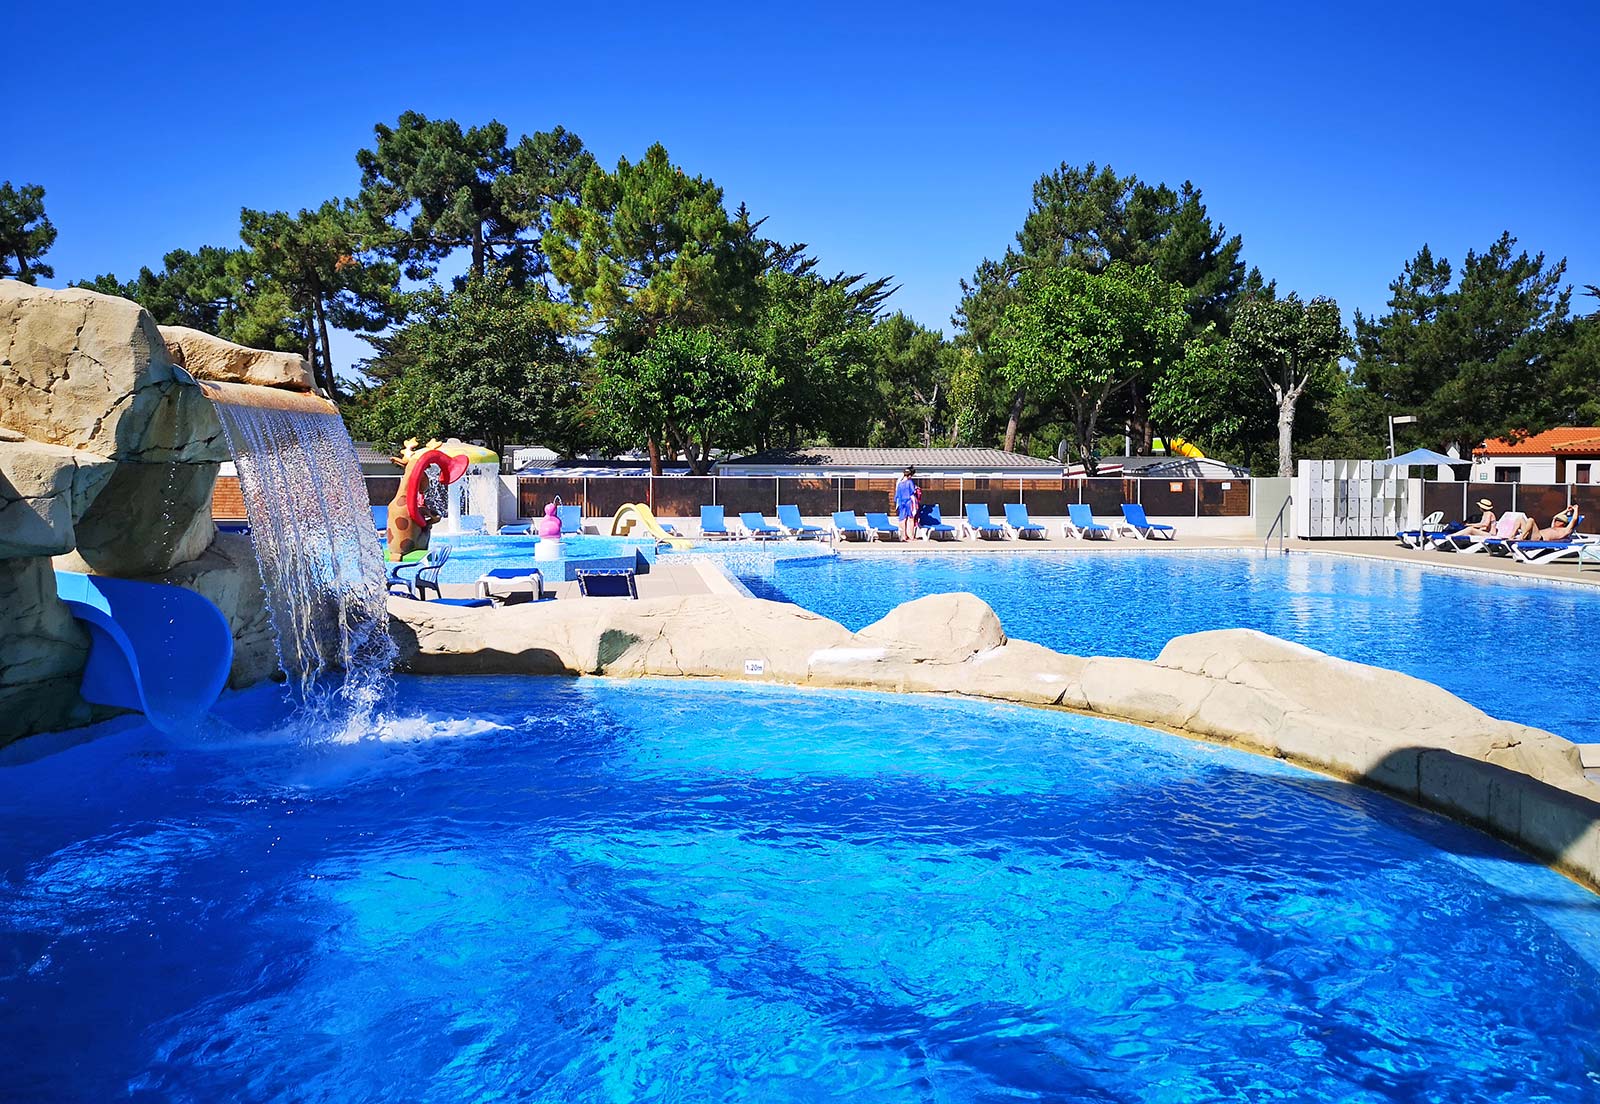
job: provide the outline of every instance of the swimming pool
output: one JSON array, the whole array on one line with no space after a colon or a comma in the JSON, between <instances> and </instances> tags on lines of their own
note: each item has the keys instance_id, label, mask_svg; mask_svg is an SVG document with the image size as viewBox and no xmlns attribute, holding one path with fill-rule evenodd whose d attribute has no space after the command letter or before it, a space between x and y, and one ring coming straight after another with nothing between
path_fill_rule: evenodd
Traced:
<instances>
[{"instance_id":1,"label":"swimming pool","mask_svg":"<svg viewBox=\"0 0 1600 1104\"><path fill-rule=\"evenodd\" d=\"M793 602L859 630L902 602L934 592L970 591L992 605L1009 634L1071 654L1152 658L1175 636L1216 628L1252 627L1341 657L1405 672L1441 686L1499 718L1531 724L1577 740L1600 740L1596 685L1600 664L1600 590L1310 552L1264 557L1257 551L1141 552L914 554L778 563L772 569L739 576L757 596Z\"/></svg>"},{"instance_id":2,"label":"swimming pool","mask_svg":"<svg viewBox=\"0 0 1600 1104\"><path fill-rule=\"evenodd\" d=\"M1600 928L1594 896L1480 835L1375 795L1271 761L1115 723L1044 711L932 699L684 683L402 678L381 739L328 745L275 725L276 697L254 692L226 700L229 727L183 745L135 728L0 774L0 1100L819 1100L886 1101L1595 1100L1600 1063Z\"/></svg>"}]
</instances>

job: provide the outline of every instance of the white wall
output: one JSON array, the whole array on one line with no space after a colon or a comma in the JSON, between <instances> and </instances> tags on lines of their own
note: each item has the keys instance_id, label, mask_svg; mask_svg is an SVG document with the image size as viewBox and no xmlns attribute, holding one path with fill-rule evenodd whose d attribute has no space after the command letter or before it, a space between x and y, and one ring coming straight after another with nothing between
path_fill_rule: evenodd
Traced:
<instances>
[{"instance_id":1,"label":"white wall","mask_svg":"<svg viewBox=\"0 0 1600 1104\"><path fill-rule=\"evenodd\" d=\"M1495 468L1519 468L1519 481L1526 483L1553 484L1557 482L1557 461L1555 457L1525 456L1490 457L1475 458L1472 473L1472 482L1494 482ZM1569 461L1568 466L1570 483L1573 463ZM1596 469L1600 471L1600 461L1596 461Z\"/></svg>"}]
</instances>

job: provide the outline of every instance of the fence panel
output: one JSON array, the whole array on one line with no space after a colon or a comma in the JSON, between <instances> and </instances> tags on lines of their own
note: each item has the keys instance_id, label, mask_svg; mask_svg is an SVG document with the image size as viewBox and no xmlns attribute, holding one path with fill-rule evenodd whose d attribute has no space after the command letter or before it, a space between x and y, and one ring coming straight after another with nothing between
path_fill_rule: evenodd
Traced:
<instances>
[{"instance_id":1,"label":"fence panel","mask_svg":"<svg viewBox=\"0 0 1600 1104\"><path fill-rule=\"evenodd\" d=\"M1196 490L1195 481L1191 479L1138 479L1137 498L1126 498L1122 501L1142 503L1147 515L1169 517L1196 517ZM1121 517L1121 503L1117 503L1114 509L1106 512L1115 517Z\"/></svg>"},{"instance_id":2,"label":"fence panel","mask_svg":"<svg viewBox=\"0 0 1600 1104\"><path fill-rule=\"evenodd\" d=\"M1252 512L1252 483L1249 479L1207 480L1199 480L1199 501L1197 517L1248 517Z\"/></svg>"},{"instance_id":3,"label":"fence panel","mask_svg":"<svg viewBox=\"0 0 1600 1104\"><path fill-rule=\"evenodd\" d=\"M1482 511L1470 506L1477 496L1468 496L1473 485L1462 482L1424 481L1423 486L1422 513L1424 517L1436 512L1442 512L1444 521L1476 520Z\"/></svg>"},{"instance_id":4,"label":"fence panel","mask_svg":"<svg viewBox=\"0 0 1600 1104\"><path fill-rule=\"evenodd\" d=\"M1083 500L1088 503L1096 517L1104 516L1117 519L1121 519L1121 504L1138 502L1138 479L1090 478L1083 481Z\"/></svg>"},{"instance_id":5,"label":"fence panel","mask_svg":"<svg viewBox=\"0 0 1600 1104\"><path fill-rule=\"evenodd\" d=\"M838 488L836 480L823 478L779 478L777 492L779 504L795 505L803 517L816 518L829 518L838 507Z\"/></svg>"},{"instance_id":6,"label":"fence panel","mask_svg":"<svg viewBox=\"0 0 1600 1104\"><path fill-rule=\"evenodd\" d=\"M1567 485L1561 484L1555 485L1533 484L1514 484L1516 491L1516 509L1535 519L1540 526L1548 525L1553 516L1567 507L1569 498Z\"/></svg>"},{"instance_id":7,"label":"fence panel","mask_svg":"<svg viewBox=\"0 0 1600 1104\"><path fill-rule=\"evenodd\" d=\"M542 517L545 505L559 497L562 504L584 506L584 479L580 477L540 477L518 477L518 513L521 518L535 518ZM589 512L586 508L583 515L588 516Z\"/></svg>"},{"instance_id":8,"label":"fence panel","mask_svg":"<svg viewBox=\"0 0 1600 1104\"><path fill-rule=\"evenodd\" d=\"M1578 484L1571 487L1572 502L1578 506L1580 513L1585 519L1582 524L1581 532L1594 533L1600 530L1600 485Z\"/></svg>"},{"instance_id":9,"label":"fence panel","mask_svg":"<svg viewBox=\"0 0 1600 1104\"><path fill-rule=\"evenodd\" d=\"M963 480L963 504L979 503L987 505L992 515L1003 518L1003 504L1008 501L1016 501L1018 481L984 477L972 477ZM1012 488L1009 496L1006 489L1009 482Z\"/></svg>"},{"instance_id":10,"label":"fence panel","mask_svg":"<svg viewBox=\"0 0 1600 1104\"><path fill-rule=\"evenodd\" d=\"M840 478L840 509L854 511L859 514L869 511L894 513L893 491L898 478L887 476L882 478Z\"/></svg>"},{"instance_id":11,"label":"fence panel","mask_svg":"<svg viewBox=\"0 0 1600 1104\"><path fill-rule=\"evenodd\" d=\"M717 502L724 506L726 516L732 519L742 512L757 512L769 518L775 515L778 496L778 480L774 477L716 477L715 488Z\"/></svg>"},{"instance_id":12,"label":"fence panel","mask_svg":"<svg viewBox=\"0 0 1600 1104\"><path fill-rule=\"evenodd\" d=\"M1078 501L1079 489L1076 482L1058 478L1028 478L1021 480L1020 493L1021 501L1031 517L1064 517L1068 514L1067 506Z\"/></svg>"},{"instance_id":13,"label":"fence panel","mask_svg":"<svg viewBox=\"0 0 1600 1104\"><path fill-rule=\"evenodd\" d=\"M917 480L922 490L922 502L925 507L934 505L938 506L942 518L947 520L958 519L962 516L962 479L945 477L943 478L924 478Z\"/></svg>"},{"instance_id":14,"label":"fence panel","mask_svg":"<svg viewBox=\"0 0 1600 1104\"><path fill-rule=\"evenodd\" d=\"M370 505L385 505L391 501L397 493L400 485L401 477L397 476L367 476L365 480Z\"/></svg>"},{"instance_id":15,"label":"fence panel","mask_svg":"<svg viewBox=\"0 0 1600 1104\"><path fill-rule=\"evenodd\" d=\"M586 490L585 515L603 519L613 516L623 505L633 503L648 503L652 480L649 476L630 476L626 477L591 478L587 481Z\"/></svg>"},{"instance_id":16,"label":"fence panel","mask_svg":"<svg viewBox=\"0 0 1600 1104\"><path fill-rule=\"evenodd\" d=\"M651 478L651 509L658 518L685 518L699 520L701 505L713 503L715 496L712 477L677 476L669 477Z\"/></svg>"}]
</instances>

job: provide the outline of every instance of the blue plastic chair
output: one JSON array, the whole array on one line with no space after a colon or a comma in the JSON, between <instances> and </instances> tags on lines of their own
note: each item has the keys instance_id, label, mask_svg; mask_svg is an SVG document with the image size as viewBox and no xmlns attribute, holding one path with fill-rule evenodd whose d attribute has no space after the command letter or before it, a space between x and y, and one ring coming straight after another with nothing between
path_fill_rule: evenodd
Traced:
<instances>
[{"instance_id":1,"label":"blue plastic chair","mask_svg":"<svg viewBox=\"0 0 1600 1104\"><path fill-rule=\"evenodd\" d=\"M423 573L432 569L426 584L439 593L438 582L439 570L450 557L450 545L440 544L429 548L425 557L417 560L387 563L386 587L393 594L399 586L404 596L420 600L425 598Z\"/></svg>"},{"instance_id":2,"label":"blue plastic chair","mask_svg":"<svg viewBox=\"0 0 1600 1104\"><path fill-rule=\"evenodd\" d=\"M868 511L864 516L867 528L871 531L875 540L900 540L900 535L899 527L889 521L886 512L873 513Z\"/></svg>"},{"instance_id":3,"label":"blue plastic chair","mask_svg":"<svg viewBox=\"0 0 1600 1104\"><path fill-rule=\"evenodd\" d=\"M561 532L563 536L582 534L582 505L572 504L574 505L559 505L556 512L561 524Z\"/></svg>"},{"instance_id":4,"label":"blue plastic chair","mask_svg":"<svg viewBox=\"0 0 1600 1104\"><path fill-rule=\"evenodd\" d=\"M1043 525L1033 523L1024 504L1018 503L1006 503L1004 507L1006 518L1006 526L1012 536L1020 539L1026 537L1037 539L1047 539L1047 531Z\"/></svg>"},{"instance_id":5,"label":"blue plastic chair","mask_svg":"<svg viewBox=\"0 0 1600 1104\"><path fill-rule=\"evenodd\" d=\"M1085 539L1096 537L1112 540L1113 534L1111 528L1095 521L1091 507L1085 503L1068 505L1069 519L1063 526L1064 536Z\"/></svg>"},{"instance_id":6,"label":"blue plastic chair","mask_svg":"<svg viewBox=\"0 0 1600 1104\"><path fill-rule=\"evenodd\" d=\"M702 536L710 538L730 538L735 535L727 528L724 507L720 505L703 505L700 509L700 527Z\"/></svg>"},{"instance_id":7,"label":"blue plastic chair","mask_svg":"<svg viewBox=\"0 0 1600 1104\"><path fill-rule=\"evenodd\" d=\"M822 527L805 524L796 504L777 506L779 522L790 534L798 539L812 538L819 539L826 535L826 530Z\"/></svg>"},{"instance_id":8,"label":"blue plastic chair","mask_svg":"<svg viewBox=\"0 0 1600 1104\"><path fill-rule=\"evenodd\" d=\"M785 531L768 523L764 517L758 512L740 512L740 522L745 535L753 539L780 539L785 536Z\"/></svg>"},{"instance_id":9,"label":"blue plastic chair","mask_svg":"<svg viewBox=\"0 0 1600 1104\"><path fill-rule=\"evenodd\" d=\"M853 511L837 511L832 514L833 522L832 527L835 538L841 540L870 540L873 532L861 523Z\"/></svg>"},{"instance_id":10,"label":"blue plastic chair","mask_svg":"<svg viewBox=\"0 0 1600 1104\"><path fill-rule=\"evenodd\" d=\"M1149 521L1142 504L1132 503L1124 503L1121 508L1127 526L1140 539L1150 539L1161 536L1169 540L1175 539L1175 527L1168 524L1157 524Z\"/></svg>"},{"instance_id":11,"label":"blue plastic chair","mask_svg":"<svg viewBox=\"0 0 1600 1104\"><path fill-rule=\"evenodd\" d=\"M966 520L963 527L967 535L975 534L983 539L1002 539L1006 536L1004 527L993 521L987 504L977 503L970 503L965 506Z\"/></svg>"}]
</instances>

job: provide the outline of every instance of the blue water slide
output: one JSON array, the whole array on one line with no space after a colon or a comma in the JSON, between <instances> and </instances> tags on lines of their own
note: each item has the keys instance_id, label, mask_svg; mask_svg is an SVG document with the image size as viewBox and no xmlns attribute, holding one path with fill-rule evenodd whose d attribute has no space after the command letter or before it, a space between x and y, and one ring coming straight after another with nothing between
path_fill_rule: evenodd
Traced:
<instances>
[{"instance_id":1,"label":"blue water slide","mask_svg":"<svg viewBox=\"0 0 1600 1104\"><path fill-rule=\"evenodd\" d=\"M91 647L81 686L82 697L89 702L143 712L152 726L164 732L191 730L211 709L227 682L233 655L233 637L223 613L204 596L179 587L70 572L55 572L58 596L91 634Z\"/></svg>"}]
</instances>

